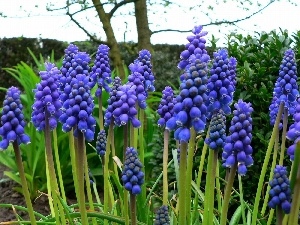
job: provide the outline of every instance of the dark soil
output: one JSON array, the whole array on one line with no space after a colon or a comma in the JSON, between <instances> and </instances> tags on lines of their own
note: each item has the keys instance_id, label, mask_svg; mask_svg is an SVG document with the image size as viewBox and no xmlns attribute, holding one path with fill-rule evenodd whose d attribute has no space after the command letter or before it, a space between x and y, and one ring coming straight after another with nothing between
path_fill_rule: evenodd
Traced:
<instances>
[{"instance_id":1,"label":"dark soil","mask_svg":"<svg viewBox=\"0 0 300 225\"><path fill-rule=\"evenodd\" d=\"M23 196L19 193L13 190L13 188L18 185L17 184L11 181L7 181L0 183L0 204L11 204L21 206L26 206L25 200ZM27 212L18 210L11 208L4 208L0 206L0 222L11 221L17 220L16 215L17 214L22 217L22 219L26 220L30 220ZM41 195L41 196L34 200L33 204L34 210L44 215L48 215L50 214L50 210L48 202L48 199L46 195ZM7 169L1 165L0 166L0 181L3 177L3 172Z\"/></svg>"}]
</instances>

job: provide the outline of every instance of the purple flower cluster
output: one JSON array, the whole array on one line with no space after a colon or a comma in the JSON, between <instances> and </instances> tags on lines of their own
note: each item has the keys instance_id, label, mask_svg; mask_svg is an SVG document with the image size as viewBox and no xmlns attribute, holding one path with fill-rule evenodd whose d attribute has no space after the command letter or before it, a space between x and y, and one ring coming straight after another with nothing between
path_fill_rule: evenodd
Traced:
<instances>
[{"instance_id":1,"label":"purple flower cluster","mask_svg":"<svg viewBox=\"0 0 300 225\"><path fill-rule=\"evenodd\" d=\"M167 86L166 86L164 90L162 92L162 98L160 103L158 107L157 113L159 114L160 118L158 121L158 125L162 127L164 127L165 126L167 121L173 116L173 108L176 102L176 100L174 97L174 93L171 87Z\"/></svg>"},{"instance_id":2,"label":"purple flower cluster","mask_svg":"<svg viewBox=\"0 0 300 225\"><path fill-rule=\"evenodd\" d=\"M81 74L89 77L89 73L90 67L89 68L90 57L87 53L83 52L78 52L75 54L70 54L74 57L71 60L71 62L66 64L65 67L61 68L61 71L65 71L67 67L68 69L66 73L62 73L62 75L59 79L60 88L61 92L60 98L62 102L64 102L68 99L70 94L71 94L71 88L70 84L72 80L72 79L76 77L76 75ZM90 77L89 80L89 86L92 86L90 81ZM70 63L71 65L72 66L68 67Z\"/></svg>"},{"instance_id":3,"label":"purple flower cluster","mask_svg":"<svg viewBox=\"0 0 300 225\"><path fill-rule=\"evenodd\" d=\"M251 146L252 134L251 135L252 129L252 121L251 114L253 110L250 103L246 103L240 100L233 106L237 109L233 111L233 116L229 130L230 134L226 139L226 143L222 155L223 166L229 168L237 164L238 166L238 173L241 175L245 175L247 171L247 167L252 166L253 162L252 154L253 150Z\"/></svg>"},{"instance_id":4,"label":"purple flower cluster","mask_svg":"<svg viewBox=\"0 0 300 225\"><path fill-rule=\"evenodd\" d=\"M107 141L106 134L105 130L101 130L98 134L96 144L96 150L98 155L103 156L105 155L106 149L106 145Z\"/></svg>"},{"instance_id":5,"label":"purple flower cluster","mask_svg":"<svg viewBox=\"0 0 300 225\"><path fill-rule=\"evenodd\" d=\"M208 80L207 75L208 71L207 64L209 57L206 53L202 55L194 56L190 58L190 64L188 69L181 77L180 94L176 98L176 103L174 106L174 116L166 122L166 129L172 130L176 129L174 135L176 140L188 142L190 135L190 128L193 127L197 133L203 131L205 127L206 123L206 115L207 109L205 105L207 98L206 92L207 88L206 85Z\"/></svg>"},{"instance_id":6,"label":"purple flower cluster","mask_svg":"<svg viewBox=\"0 0 300 225\"><path fill-rule=\"evenodd\" d=\"M170 221L168 213L168 207L166 205L162 205L156 212L155 220L154 225L169 225L170 223Z\"/></svg>"},{"instance_id":7,"label":"purple flower cluster","mask_svg":"<svg viewBox=\"0 0 300 225\"><path fill-rule=\"evenodd\" d=\"M94 139L94 135L96 122L92 114L94 108L94 104L90 92L89 77L84 74L77 74L70 82L65 88L66 90L67 88L70 93L67 98L63 104L63 109L62 107L63 112L59 119L63 126L63 132L69 132L73 128L75 128L74 133L76 137L79 131L83 133L86 140L90 141Z\"/></svg>"},{"instance_id":8,"label":"purple flower cluster","mask_svg":"<svg viewBox=\"0 0 300 225\"><path fill-rule=\"evenodd\" d=\"M71 66L72 68L72 60L74 59L74 55L76 55L79 51L78 47L76 45L72 44L71 44L64 50L65 54L63 59L62 64L61 72L63 76L67 76L68 71Z\"/></svg>"},{"instance_id":9,"label":"purple flower cluster","mask_svg":"<svg viewBox=\"0 0 300 225\"><path fill-rule=\"evenodd\" d=\"M298 99L297 102L296 111L294 115L293 114L294 123L289 127L289 131L287 133L287 138L291 141L294 143L287 149L287 154L290 156L290 160L294 161L294 156L296 147L296 143L300 140L300 99Z\"/></svg>"},{"instance_id":10,"label":"purple flower cluster","mask_svg":"<svg viewBox=\"0 0 300 225\"><path fill-rule=\"evenodd\" d=\"M93 86L97 83L98 87L95 94L97 98L99 96L102 94L102 89L103 87L106 92L109 92L109 88L108 83L109 85L112 81L111 76L111 71L109 61L109 48L107 45L101 44L98 48L96 55L96 58L94 62L94 67L93 65L91 73L90 75L92 80Z\"/></svg>"},{"instance_id":11,"label":"purple flower cluster","mask_svg":"<svg viewBox=\"0 0 300 225\"><path fill-rule=\"evenodd\" d=\"M281 208L287 214L291 213L290 212L291 206L291 195L290 182L287 176L287 172L286 167L280 166L281 165L276 165L274 172L273 180L270 181L269 184L271 188L270 192L269 192L271 199L268 204L269 207L275 209L276 207L277 206Z\"/></svg>"},{"instance_id":12,"label":"purple flower cluster","mask_svg":"<svg viewBox=\"0 0 300 225\"><path fill-rule=\"evenodd\" d=\"M190 57L194 55L194 56L201 55L206 55L207 53L205 46L206 40L202 37L208 34L207 33L206 31L202 31L203 27L203 26L199 25L201 26L195 26L192 32L195 35L188 36L187 39L189 42L189 43L185 45L185 49L181 54L180 56L181 60L178 65L178 68L184 70L190 63Z\"/></svg>"},{"instance_id":13,"label":"purple flower cluster","mask_svg":"<svg viewBox=\"0 0 300 225\"><path fill-rule=\"evenodd\" d=\"M222 110L220 110L220 111L213 114L212 117L210 124L210 129L209 136L205 141L207 145L208 143L209 148L215 150L219 150L223 148L225 144L226 136L226 118Z\"/></svg>"},{"instance_id":14,"label":"purple flower cluster","mask_svg":"<svg viewBox=\"0 0 300 225\"><path fill-rule=\"evenodd\" d=\"M62 104L59 98L60 94L58 88L59 87L58 83L58 79L60 72L54 64L50 63L45 63L46 71L40 71L41 82L36 85L36 89L34 90L35 94L35 101L32 107L33 111L32 112L32 121L37 130L41 131L45 129L45 119L47 114L49 121L50 131L57 127L57 121L61 113L60 108L61 110Z\"/></svg>"},{"instance_id":15,"label":"purple flower cluster","mask_svg":"<svg viewBox=\"0 0 300 225\"><path fill-rule=\"evenodd\" d=\"M128 147L126 151L124 166L124 168L122 172L122 178L123 184L126 190L128 190L131 194L136 195L141 193L141 186L144 182L144 174L141 170L143 166L138 157L137 151L132 147Z\"/></svg>"},{"instance_id":16,"label":"purple flower cluster","mask_svg":"<svg viewBox=\"0 0 300 225\"><path fill-rule=\"evenodd\" d=\"M145 109L147 105L146 103L147 93L145 87L145 79L143 75L143 66L140 64L142 63L131 63L129 67L131 71L131 74L128 76L128 80L127 85L132 86L133 89L135 89L135 94L137 98L137 102L139 106L141 109Z\"/></svg>"},{"instance_id":17,"label":"purple flower cluster","mask_svg":"<svg viewBox=\"0 0 300 225\"><path fill-rule=\"evenodd\" d=\"M284 102L285 106L288 110L288 113L293 115L295 111L296 105L296 100L299 95L298 87L297 82L297 69L294 51L290 49L285 52L279 70L279 76L275 84L274 91L274 98L272 102L272 107L270 106L271 125L274 125L277 113L278 113L280 102Z\"/></svg>"},{"instance_id":18,"label":"purple flower cluster","mask_svg":"<svg viewBox=\"0 0 300 225\"><path fill-rule=\"evenodd\" d=\"M234 68L235 63L234 58L228 59L228 53L226 49L220 49L219 51L214 53L214 60L212 66L210 70L210 77L207 85L208 101L206 102L207 108L209 114L209 118L215 112L221 110L227 115L231 113L230 105L233 100L233 94L235 89L234 84Z\"/></svg>"},{"instance_id":19,"label":"purple flower cluster","mask_svg":"<svg viewBox=\"0 0 300 225\"><path fill-rule=\"evenodd\" d=\"M139 54L138 58L133 62L139 64L140 64L142 71L141 70L142 75L144 78L144 88L146 92L146 97L149 90L151 92L155 91L154 82L154 75L152 71L151 57L151 53L148 50L144 49L140 51Z\"/></svg>"},{"instance_id":20,"label":"purple flower cluster","mask_svg":"<svg viewBox=\"0 0 300 225\"><path fill-rule=\"evenodd\" d=\"M117 100L117 93L118 89L122 84L121 79L119 77L115 77L115 78L109 92L109 99L107 100L108 104L108 106L105 112L104 119L104 126L109 126L111 122L111 119L113 114L114 108L114 104Z\"/></svg>"},{"instance_id":21,"label":"purple flower cluster","mask_svg":"<svg viewBox=\"0 0 300 225\"><path fill-rule=\"evenodd\" d=\"M23 107L21 103L20 96L21 93L19 89L15 87L10 87L7 91L5 98L3 102L3 107L1 117L0 136L2 136L2 140L0 143L0 150L7 149L10 143L17 141L18 144L26 144L30 143L30 138L24 132L25 123L24 116L22 111Z\"/></svg>"}]
</instances>

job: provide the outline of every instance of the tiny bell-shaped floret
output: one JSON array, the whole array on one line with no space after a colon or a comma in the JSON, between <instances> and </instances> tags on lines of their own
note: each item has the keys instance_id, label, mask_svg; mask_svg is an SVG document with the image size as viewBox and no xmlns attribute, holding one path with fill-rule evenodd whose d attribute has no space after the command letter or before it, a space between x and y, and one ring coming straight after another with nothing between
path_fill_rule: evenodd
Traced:
<instances>
[{"instance_id":1,"label":"tiny bell-shaped floret","mask_svg":"<svg viewBox=\"0 0 300 225\"><path fill-rule=\"evenodd\" d=\"M131 194L136 195L141 193L141 186L144 182L144 173L142 172L142 168L143 166L138 157L138 154L136 150L132 147L128 147L126 151L125 156L124 168L122 172L122 179L121 177L124 186L126 190L128 190Z\"/></svg>"},{"instance_id":2,"label":"tiny bell-shaped floret","mask_svg":"<svg viewBox=\"0 0 300 225\"><path fill-rule=\"evenodd\" d=\"M273 180L270 181L269 184L271 187L271 189L269 193L271 199L268 204L269 207L275 209L276 207L277 206L281 208L286 214L290 214L291 204L291 195L290 182L287 176L287 172L286 167L280 166L281 165L276 165L274 172Z\"/></svg>"},{"instance_id":3,"label":"tiny bell-shaped floret","mask_svg":"<svg viewBox=\"0 0 300 225\"><path fill-rule=\"evenodd\" d=\"M220 110L220 111L213 114L212 117L210 124L210 129L209 136L205 141L207 145L208 143L209 148L215 150L219 150L223 148L225 144L226 136L226 118L222 110Z\"/></svg>"},{"instance_id":4,"label":"tiny bell-shaped floret","mask_svg":"<svg viewBox=\"0 0 300 225\"><path fill-rule=\"evenodd\" d=\"M109 99L107 100L108 104L108 106L105 112L104 117L104 126L106 126L106 127L110 125L112 116L113 116L114 104L114 102L116 102L118 97L117 94L118 89L122 84L121 79L119 77L115 77L112 87L110 88L109 95Z\"/></svg>"},{"instance_id":5,"label":"tiny bell-shaped floret","mask_svg":"<svg viewBox=\"0 0 300 225\"><path fill-rule=\"evenodd\" d=\"M54 64L50 63L45 63L46 71L40 71L41 82L36 85L36 89L34 90L35 94L35 101L32 107L33 111L32 112L32 121L37 130L41 131L45 129L45 123L46 113L48 115L50 130L53 130L57 125L57 121L61 113L60 108L61 110L62 104L59 98L60 94L58 88L59 87L58 80L60 72Z\"/></svg>"},{"instance_id":6,"label":"tiny bell-shaped floret","mask_svg":"<svg viewBox=\"0 0 300 225\"><path fill-rule=\"evenodd\" d=\"M244 101L240 100L234 105L235 109L233 112L233 117L231 123L231 125L229 129L230 135L226 137L226 143L225 143L222 155L223 166L230 168L236 164L237 164L238 168L238 174L245 175L247 171L247 167L251 166L253 163L252 153L253 151L251 146L252 134L252 121L251 114L253 110L250 103L242 102Z\"/></svg>"},{"instance_id":7,"label":"tiny bell-shaped floret","mask_svg":"<svg viewBox=\"0 0 300 225\"><path fill-rule=\"evenodd\" d=\"M162 205L156 212L154 225L169 225L170 223L170 221L168 211L168 207L166 205Z\"/></svg>"},{"instance_id":8,"label":"tiny bell-shaped floret","mask_svg":"<svg viewBox=\"0 0 300 225\"><path fill-rule=\"evenodd\" d=\"M101 155L99 156L104 156L106 151L106 143L107 141L106 134L105 130L101 130L98 134L96 144L96 148L97 154Z\"/></svg>"},{"instance_id":9,"label":"tiny bell-shaped floret","mask_svg":"<svg viewBox=\"0 0 300 225\"><path fill-rule=\"evenodd\" d=\"M94 86L96 82L98 86L98 87L95 94L97 98L99 96L102 94L102 89L103 87L106 92L109 92L109 87L108 85L112 82L110 65L109 62L109 48L107 45L101 44L98 48L96 55L96 58L94 62L94 66L92 68L91 74L90 74L92 81L92 86Z\"/></svg>"},{"instance_id":10,"label":"tiny bell-shaped floret","mask_svg":"<svg viewBox=\"0 0 300 225\"><path fill-rule=\"evenodd\" d=\"M141 73L144 78L144 86L146 94L146 96L148 95L148 91L153 92L155 91L154 82L155 80L154 75L152 71L151 56L151 55L150 51L144 49L139 52L139 56L138 57L134 62L135 63L141 64Z\"/></svg>"},{"instance_id":11,"label":"tiny bell-shaped floret","mask_svg":"<svg viewBox=\"0 0 300 225\"><path fill-rule=\"evenodd\" d=\"M2 141L0 143L0 150L8 149L9 143L16 142L20 145L21 143L26 144L30 144L30 138L24 132L25 123L24 116L22 111L23 107L21 103L20 96L21 93L19 89L15 87L10 87L7 91L3 105L1 116L0 136L2 137Z\"/></svg>"},{"instance_id":12,"label":"tiny bell-shaped floret","mask_svg":"<svg viewBox=\"0 0 300 225\"><path fill-rule=\"evenodd\" d=\"M157 113L160 115L160 119L158 121L158 125L162 127L164 127L165 126L167 121L173 116L173 110L176 100L174 97L174 93L171 87L167 86L162 92L162 98L160 103L158 107Z\"/></svg>"}]
</instances>

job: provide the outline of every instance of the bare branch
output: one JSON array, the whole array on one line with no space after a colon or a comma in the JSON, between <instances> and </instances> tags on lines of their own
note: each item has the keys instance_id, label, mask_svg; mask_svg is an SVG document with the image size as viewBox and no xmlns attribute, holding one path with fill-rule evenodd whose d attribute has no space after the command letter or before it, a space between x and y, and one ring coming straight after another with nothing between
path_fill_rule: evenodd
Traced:
<instances>
[{"instance_id":1,"label":"bare branch","mask_svg":"<svg viewBox=\"0 0 300 225\"><path fill-rule=\"evenodd\" d=\"M249 19L255 15L261 12L273 3L275 2L275 0L271 0L269 3L257 11L246 17L230 21L226 20L221 21L211 22L206 24L202 24L203 27L207 26L216 25L226 24L233 25L236 23ZM151 34L161 33L162 32L178 32L182 33L191 32L191 30L186 30L168 29L162 29L164 30L151 31Z\"/></svg>"},{"instance_id":2,"label":"bare branch","mask_svg":"<svg viewBox=\"0 0 300 225\"><path fill-rule=\"evenodd\" d=\"M81 25L73 16L73 15L68 12L70 11L67 11L66 14L67 15L70 17L71 21L73 21L80 29L84 31L89 38L96 43L103 43L103 41L101 41L91 34L82 26Z\"/></svg>"},{"instance_id":3,"label":"bare branch","mask_svg":"<svg viewBox=\"0 0 300 225\"><path fill-rule=\"evenodd\" d=\"M114 13L122 6L126 4L138 1L139 0L124 0L118 3L115 3L115 5L108 14L109 18L110 19L111 19Z\"/></svg>"}]
</instances>

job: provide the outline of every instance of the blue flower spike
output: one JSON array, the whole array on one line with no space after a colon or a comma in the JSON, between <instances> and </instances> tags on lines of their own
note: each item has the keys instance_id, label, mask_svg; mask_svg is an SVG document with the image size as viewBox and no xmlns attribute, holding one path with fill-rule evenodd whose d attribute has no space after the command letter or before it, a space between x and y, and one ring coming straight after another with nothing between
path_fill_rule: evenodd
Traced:
<instances>
[{"instance_id":1,"label":"blue flower spike","mask_svg":"<svg viewBox=\"0 0 300 225\"><path fill-rule=\"evenodd\" d=\"M288 178L287 173L286 167L280 166L281 165L276 165L274 172L273 180L270 181L269 184L271 187L271 191L270 189L269 194L271 199L268 204L269 207L275 209L277 205L279 207L283 210L285 214L289 214L290 213L291 205L291 195L290 182Z\"/></svg>"},{"instance_id":2,"label":"blue flower spike","mask_svg":"<svg viewBox=\"0 0 300 225\"><path fill-rule=\"evenodd\" d=\"M61 110L62 104L59 98L60 94L59 89L58 79L61 73L55 65L51 63L45 63L46 71L40 71L41 82L36 85L36 89L34 89L35 95L35 101L32 107L32 121L34 125L38 131L43 131L45 128L45 123L46 113L48 115L50 130L56 129L57 125L57 121L61 114Z\"/></svg>"},{"instance_id":3,"label":"blue flower spike","mask_svg":"<svg viewBox=\"0 0 300 225\"><path fill-rule=\"evenodd\" d=\"M102 94L102 87L107 93L110 90L109 85L112 82L110 65L109 62L109 48L107 45L101 44L98 48L96 55L96 58L94 62L94 66L92 68L91 74L90 74L92 81L92 87L97 83L98 88L97 89L95 94L97 98L98 97Z\"/></svg>"},{"instance_id":4,"label":"blue flower spike","mask_svg":"<svg viewBox=\"0 0 300 225\"><path fill-rule=\"evenodd\" d=\"M156 212L155 220L154 225L170 225L170 221L168 211L168 207L166 205L162 205Z\"/></svg>"},{"instance_id":5,"label":"blue flower spike","mask_svg":"<svg viewBox=\"0 0 300 225\"><path fill-rule=\"evenodd\" d=\"M101 156L102 157L104 156L106 151L106 147L107 141L106 134L105 130L101 130L98 134L96 144L96 148L97 154Z\"/></svg>"},{"instance_id":6,"label":"blue flower spike","mask_svg":"<svg viewBox=\"0 0 300 225\"><path fill-rule=\"evenodd\" d=\"M0 143L0 150L4 150L8 148L9 144L15 142L19 145L22 143L25 144L29 144L30 140L29 136L24 133L24 128L26 124L24 118L23 111L22 113L23 106L20 99L20 95L21 93L19 89L15 87L10 87L7 91L5 98L3 102L3 107L1 115L0 135L2 139Z\"/></svg>"},{"instance_id":7,"label":"blue flower spike","mask_svg":"<svg viewBox=\"0 0 300 225\"><path fill-rule=\"evenodd\" d=\"M173 115L174 111L173 109L176 102L176 100L174 97L174 93L171 87L167 86L162 92L162 98L160 103L158 107L157 113L160 115L160 119L158 121L158 126L165 127L166 123Z\"/></svg>"},{"instance_id":8,"label":"blue flower spike","mask_svg":"<svg viewBox=\"0 0 300 225\"><path fill-rule=\"evenodd\" d=\"M231 135L227 136L222 155L223 166L230 168L236 164L237 164L238 174L241 175L245 175L247 171L247 167L252 166L253 162L252 154L253 150L251 146L252 134L252 121L251 114L253 110L250 103L242 102L244 101L240 100L234 105L235 109L233 112L233 116L229 130L230 134Z\"/></svg>"},{"instance_id":9,"label":"blue flower spike","mask_svg":"<svg viewBox=\"0 0 300 225\"><path fill-rule=\"evenodd\" d=\"M144 182L144 173L142 172L142 168L143 166L138 157L138 154L136 150L132 147L128 147L126 151L125 156L124 168L122 172L122 181L125 188L127 190L131 193L129 194L137 195L141 193L141 186Z\"/></svg>"}]
</instances>

